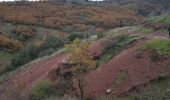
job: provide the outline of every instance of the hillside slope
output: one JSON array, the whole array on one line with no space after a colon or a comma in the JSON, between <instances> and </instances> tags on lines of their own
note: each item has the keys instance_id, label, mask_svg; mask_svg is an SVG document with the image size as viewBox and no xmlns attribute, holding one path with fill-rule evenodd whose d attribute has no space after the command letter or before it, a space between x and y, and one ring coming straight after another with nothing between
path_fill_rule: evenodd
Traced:
<instances>
[{"instance_id":1,"label":"hillside slope","mask_svg":"<svg viewBox=\"0 0 170 100\"><path fill-rule=\"evenodd\" d=\"M108 95L121 95L136 87L136 86L146 84L158 77L163 73L165 73L167 68L170 63L170 59L164 59L159 61L153 62L149 60L150 56L152 56L152 52L148 51L141 54L138 54L137 50L146 42L151 39L156 38L169 39L165 36L159 36L160 34L154 35L156 34L153 34L149 35L145 35L144 38L146 39L139 40L130 45L124 50L111 59L111 60L86 76L86 80L85 95L88 98L92 98L96 99L96 97L99 97L103 95L106 95L106 90L111 88L112 92ZM2 90L1 99L6 100L10 100L10 98L12 98L16 97L16 95L20 95L28 97L28 94L30 90L30 88L40 80L46 79L50 79L50 77L48 73L55 72L59 67L59 66L67 56L67 54L58 54L54 56L54 57L43 60L41 60L35 63L29 65L22 70L14 74L1 84ZM14 95L15 90L18 89L15 87L22 84L23 86L19 93L15 95ZM128 31L131 29L126 28L122 28L121 31ZM58 76L53 76L57 78ZM133 35L136 33L132 33ZM137 34L135 35L139 35L141 34ZM128 33L131 34L131 32ZM11 96L6 96L9 95Z\"/></svg>"}]
</instances>

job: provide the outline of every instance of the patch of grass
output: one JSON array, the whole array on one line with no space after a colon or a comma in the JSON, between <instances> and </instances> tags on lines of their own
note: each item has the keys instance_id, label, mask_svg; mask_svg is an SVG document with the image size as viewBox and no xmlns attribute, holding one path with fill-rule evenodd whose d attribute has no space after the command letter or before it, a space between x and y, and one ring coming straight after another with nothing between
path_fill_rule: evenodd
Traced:
<instances>
[{"instance_id":1,"label":"patch of grass","mask_svg":"<svg viewBox=\"0 0 170 100\"><path fill-rule=\"evenodd\" d=\"M12 58L13 54L9 53L10 52L0 51L0 60L10 60Z\"/></svg>"},{"instance_id":2,"label":"patch of grass","mask_svg":"<svg viewBox=\"0 0 170 100\"><path fill-rule=\"evenodd\" d=\"M130 44L135 41L141 38L139 37L133 36L122 34L117 36L113 39L113 40L111 44L112 45L109 45L106 49L105 47L104 54L98 59L97 60L97 65L99 66L103 64L108 62L114 55L120 52Z\"/></svg>"},{"instance_id":3,"label":"patch of grass","mask_svg":"<svg viewBox=\"0 0 170 100\"><path fill-rule=\"evenodd\" d=\"M166 29L161 29L157 31L163 33L168 33L168 30Z\"/></svg>"},{"instance_id":4,"label":"patch of grass","mask_svg":"<svg viewBox=\"0 0 170 100\"><path fill-rule=\"evenodd\" d=\"M50 97L44 100L79 100L73 97L66 96L61 98L62 97L60 97L54 96Z\"/></svg>"},{"instance_id":5,"label":"patch of grass","mask_svg":"<svg viewBox=\"0 0 170 100\"><path fill-rule=\"evenodd\" d=\"M145 33L150 33L156 31L152 28L147 28L140 26L136 29L136 32Z\"/></svg>"},{"instance_id":6,"label":"patch of grass","mask_svg":"<svg viewBox=\"0 0 170 100\"><path fill-rule=\"evenodd\" d=\"M115 89L119 86L126 80L128 72L126 71L128 70L121 70L118 74L115 80L112 85L112 88Z\"/></svg>"},{"instance_id":7,"label":"patch of grass","mask_svg":"<svg viewBox=\"0 0 170 100\"><path fill-rule=\"evenodd\" d=\"M159 23L170 24L170 15L162 15L158 16L155 16L148 19L147 21L151 23Z\"/></svg>"},{"instance_id":8,"label":"patch of grass","mask_svg":"<svg viewBox=\"0 0 170 100\"><path fill-rule=\"evenodd\" d=\"M5 70L7 65L10 64L12 58L14 54L13 54L9 52L4 51L0 51L0 75L4 73L4 69Z\"/></svg>"},{"instance_id":9,"label":"patch of grass","mask_svg":"<svg viewBox=\"0 0 170 100\"><path fill-rule=\"evenodd\" d=\"M158 53L162 55L166 55L170 56L170 41L168 40L159 39L155 39L153 40L152 40L148 42L143 46L143 50L147 50L148 49L157 51Z\"/></svg>"},{"instance_id":10,"label":"patch of grass","mask_svg":"<svg viewBox=\"0 0 170 100\"><path fill-rule=\"evenodd\" d=\"M113 55L110 51L109 53L107 53L101 56L99 60L97 60L97 65L99 66L106 63L107 62L113 57Z\"/></svg>"}]
</instances>

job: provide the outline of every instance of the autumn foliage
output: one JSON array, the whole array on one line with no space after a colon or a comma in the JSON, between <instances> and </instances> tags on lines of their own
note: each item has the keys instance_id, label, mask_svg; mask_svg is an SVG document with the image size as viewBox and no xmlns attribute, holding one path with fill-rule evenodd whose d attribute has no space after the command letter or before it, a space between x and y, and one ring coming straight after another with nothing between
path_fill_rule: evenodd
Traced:
<instances>
[{"instance_id":1,"label":"autumn foliage","mask_svg":"<svg viewBox=\"0 0 170 100\"><path fill-rule=\"evenodd\" d=\"M21 43L18 41L6 36L2 35L0 35L0 48L3 49L1 48L6 48L11 51L17 51L23 47L22 43Z\"/></svg>"},{"instance_id":2,"label":"autumn foliage","mask_svg":"<svg viewBox=\"0 0 170 100\"><path fill-rule=\"evenodd\" d=\"M77 40L74 40L71 44L67 45L64 46L69 50L70 50L71 54L69 57L69 61L72 66L73 64L73 72L77 74L84 73L88 71L88 69L95 69L93 68L97 65L95 65L95 60L94 62L93 57L91 53L90 54L88 47L89 49L90 44L88 43L81 43L81 41L80 41L76 39Z\"/></svg>"},{"instance_id":3,"label":"autumn foliage","mask_svg":"<svg viewBox=\"0 0 170 100\"><path fill-rule=\"evenodd\" d=\"M84 6L84 7L76 5L77 6L72 6L60 5L48 3L28 3L27 5L25 4L19 6L17 5L10 5L6 4L0 5L0 17L1 17L6 21L23 24L34 25L42 25L47 27L58 28L63 28L63 27L75 25L75 27L79 30L85 30L87 25L94 25L97 27L108 28L112 28L123 25L130 24L139 20L139 19L138 15L137 17L134 11L123 8L117 7L100 7Z\"/></svg>"},{"instance_id":4,"label":"autumn foliage","mask_svg":"<svg viewBox=\"0 0 170 100\"><path fill-rule=\"evenodd\" d=\"M30 27L25 27L27 26L23 27L25 26L16 26L13 31L19 38L20 36L20 41L21 39L24 40L31 38L34 34L33 28L32 30Z\"/></svg>"},{"instance_id":5,"label":"autumn foliage","mask_svg":"<svg viewBox=\"0 0 170 100\"><path fill-rule=\"evenodd\" d=\"M71 53L69 57L68 61L72 68L72 71L75 76L76 80L77 79L80 92L80 100L84 100L84 84L85 86L84 74L90 71L96 67L96 63L93 59L93 57L91 53L89 52L89 48L90 44L86 42L82 42L78 40L74 40L71 44L65 46L69 51L70 49L70 53Z\"/></svg>"}]
</instances>

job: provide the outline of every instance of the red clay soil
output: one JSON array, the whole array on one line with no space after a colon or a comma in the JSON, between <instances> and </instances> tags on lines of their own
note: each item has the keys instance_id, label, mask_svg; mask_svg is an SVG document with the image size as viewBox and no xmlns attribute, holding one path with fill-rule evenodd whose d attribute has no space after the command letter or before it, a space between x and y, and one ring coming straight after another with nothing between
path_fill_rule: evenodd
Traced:
<instances>
[{"instance_id":1,"label":"red clay soil","mask_svg":"<svg viewBox=\"0 0 170 100\"><path fill-rule=\"evenodd\" d=\"M57 55L53 57L52 57L49 59L42 60L34 64L32 64L28 66L23 70L17 73L8 79L7 81L3 82L2 86L4 87L2 94L1 95L0 94L1 98L0 100L10 100L7 95L9 94L6 94L12 92L13 88L11 88L16 86L14 85L21 84L25 85L26 86L22 88L22 91L27 92L25 91L29 91L29 88L38 81L41 80L46 79L48 75L48 74L50 71L59 67L59 65L66 56L67 58L67 54L62 54L62 53ZM24 95L25 95L25 93L21 94Z\"/></svg>"},{"instance_id":2,"label":"red clay soil","mask_svg":"<svg viewBox=\"0 0 170 100\"><path fill-rule=\"evenodd\" d=\"M157 77L163 72L164 72L168 64L170 64L170 60L166 60L159 62L161 61L156 62L152 62L148 60L149 56L149 53L143 54L144 56L141 58L139 58L138 59L136 50L143 44L145 40L142 40L142 42L140 41L136 43L131 45L130 47L111 59L109 62L99 67L98 69L91 73L86 76L85 91L85 96L86 98L91 97L96 99L97 98L103 95L106 95L106 90L108 89L112 89L111 94L110 92L111 96L113 94L119 95L125 92L126 92L136 86L139 85L146 83L147 83L151 80L155 79ZM113 85L116 80L116 78L121 71L124 71L122 70L127 70L127 75L125 80L120 84L113 89Z\"/></svg>"},{"instance_id":3,"label":"red clay soil","mask_svg":"<svg viewBox=\"0 0 170 100\"><path fill-rule=\"evenodd\" d=\"M90 52L94 55L92 56L98 57L102 54L102 50L103 46L99 43L101 42L99 42L92 44L92 46L90 48Z\"/></svg>"},{"instance_id":4,"label":"red clay soil","mask_svg":"<svg viewBox=\"0 0 170 100\"><path fill-rule=\"evenodd\" d=\"M93 43L92 44L90 47L90 51L95 58L96 56L96 58L101 56L103 53L103 51L108 45L109 40L104 38L101 39Z\"/></svg>"}]
</instances>

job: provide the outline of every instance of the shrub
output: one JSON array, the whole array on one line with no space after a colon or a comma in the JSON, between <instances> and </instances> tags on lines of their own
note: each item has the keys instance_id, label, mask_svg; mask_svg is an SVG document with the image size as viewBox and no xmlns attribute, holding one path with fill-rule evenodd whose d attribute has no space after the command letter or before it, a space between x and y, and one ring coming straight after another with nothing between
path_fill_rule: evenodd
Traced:
<instances>
[{"instance_id":1,"label":"shrub","mask_svg":"<svg viewBox=\"0 0 170 100\"><path fill-rule=\"evenodd\" d=\"M61 48L64 44L64 42L58 38L53 36L48 36L45 43L40 47L40 50L46 50L51 48L56 49Z\"/></svg>"},{"instance_id":2,"label":"shrub","mask_svg":"<svg viewBox=\"0 0 170 100\"><path fill-rule=\"evenodd\" d=\"M50 55L56 51L57 50L52 49L54 48L49 48L49 49L41 51L40 53L39 51L39 57L41 57L45 56Z\"/></svg>"},{"instance_id":3,"label":"shrub","mask_svg":"<svg viewBox=\"0 0 170 100\"><path fill-rule=\"evenodd\" d=\"M23 47L22 43L21 43L18 41L6 36L0 35L0 47L1 49L5 48L13 52L17 51Z\"/></svg>"},{"instance_id":4,"label":"shrub","mask_svg":"<svg viewBox=\"0 0 170 100\"><path fill-rule=\"evenodd\" d=\"M29 46L23 49L16 54L12 60L11 64L10 65L9 67L8 65L8 70L11 70L16 69L16 68L25 64L38 57L38 48L37 47L33 45L29 45Z\"/></svg>"},{"instance_id":5,"label":"shrub","mask_svg":"<svg viewBox=\"0 0 170 100\"><path fill-rule=\"evenodd\" d=\"M83 38L83 34L77 33L71 33L68 35L68 39L71 41L72 41L78 38Z\"/></svg>"},{"instance_id":6,"label":"shrub","mask_svg":"<svg viewBox=\"0 0 170 100\"><path fill-rule=\"evenodd\" d=\"M33 35L33 29L25 26L16 26L18 27L14 28L13 32L18 36L17 38L22 41L24 41L32 37Z\"/></svg>"},{"instance_id":7,"label":"shrub","mask_svg":"<svg viewBox=\"0 0 170 100\"><path fill-rule=\"evenodd\" d=\"M53 92L52 85L49 81L45 80L41 80L43 81L39 81L32 89L30 95L31 100L41 100L46 98L50 96Z\"/></svg>"}]
</instances>

